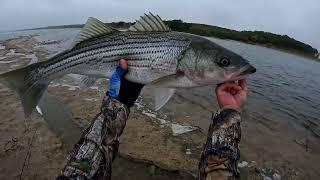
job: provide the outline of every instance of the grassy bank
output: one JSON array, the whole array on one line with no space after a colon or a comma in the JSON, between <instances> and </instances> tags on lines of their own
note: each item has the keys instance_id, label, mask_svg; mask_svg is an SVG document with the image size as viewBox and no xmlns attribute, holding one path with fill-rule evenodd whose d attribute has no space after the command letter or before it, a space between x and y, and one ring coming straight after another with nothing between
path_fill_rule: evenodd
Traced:
<instances>
[{"instance_id":1,"label":"grassy bank","mask_svg":"<svg viewBox=\"0 0 320 180\"><path fill-rule=\"evenodd\" d=\"M252 44L256 44L268 47L282 50L306 56L315 58L315 56L318 52L316 49L309 45L302 42L296 40L286 35L280 35L262 31L238 31L220 27L216 26L202 24L190 23L186 23L180 20L171 20L166 22L172 30L191 33L200 35L205 36L217 37L223 39L229 39L243 42Z\"/></svg>"}]
</instances>

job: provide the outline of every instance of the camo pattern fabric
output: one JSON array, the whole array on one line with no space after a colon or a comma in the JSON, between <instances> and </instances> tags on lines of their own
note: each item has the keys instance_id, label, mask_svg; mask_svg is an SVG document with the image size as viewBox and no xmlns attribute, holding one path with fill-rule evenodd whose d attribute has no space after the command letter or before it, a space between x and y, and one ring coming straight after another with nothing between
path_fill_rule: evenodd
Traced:
<instances>
[{"instance_id":1,"label":"camo pattern fabric","mask_svg":"<svg viewBox=\"0 0 320 180\"><path fill-rule=\"evenodd\" d=\"M208 133L207 141L205 145L201 154L199 165L199 169L197 177L198 180L212 180L239 179L239 175L238 164L240 157L239 144L241 137L241 129L240 124L241 118L240 113L234 110L230 109L225 109L227 110L219 111L213 115L211 124L210 125Z\"/></svg>"},{"instance_id":2,"label":"camo pattern fabric","mask_svg":"<svg viewBox=\"0 0 320 180\"><path fill-rule=\"evenodd\" d=\"M75 179L79 180L86 179L111 179L111 165L118 152L119 141L118 139L122 133L126 123L129 113L129 108L125 105L119 102L119 101L108 96L105 96L102 103L101 111L95 118L88 129L85 130L81 138L74 148L69 157L69 161L62 171L60 176L56 179Z\"/></svg>"}]
</instances>

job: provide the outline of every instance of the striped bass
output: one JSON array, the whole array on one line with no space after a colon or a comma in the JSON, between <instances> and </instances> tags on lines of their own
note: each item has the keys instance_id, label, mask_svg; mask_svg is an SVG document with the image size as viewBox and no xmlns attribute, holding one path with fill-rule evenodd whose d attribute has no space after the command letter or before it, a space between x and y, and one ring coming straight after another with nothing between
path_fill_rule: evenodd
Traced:
<instances>
[{"instance_id":1,"label":"striped bass","mask_svg":"<svg viewBox=\"0 0 320 180\"><path fill-rule=\"evenodd\" d=\"M182 88L195 87L216 84L228 81L239 80L256 71L254 67L249 64L249 62L240 56L226 49L203 37L186 33L171 31L169 27L165 25L161 18L150 13L143 16L126 31L119 31L94 18L89 18L83 29L79 33L75 39L71 47L63 52L45 61L29 65L29 66L0 75L0 79L4 79L7 84L19 93L26 117L30 115L38 103L43 93L46 89L51 81L71 73L85 75L91 78L109 78L117 67L121 58L126 59L128 63L128 72L125 77L128 80L138 83L155 86L155 102L156 110L160 109L170 98L174 93L176 88Z\"/></svg>"}]
</instances>

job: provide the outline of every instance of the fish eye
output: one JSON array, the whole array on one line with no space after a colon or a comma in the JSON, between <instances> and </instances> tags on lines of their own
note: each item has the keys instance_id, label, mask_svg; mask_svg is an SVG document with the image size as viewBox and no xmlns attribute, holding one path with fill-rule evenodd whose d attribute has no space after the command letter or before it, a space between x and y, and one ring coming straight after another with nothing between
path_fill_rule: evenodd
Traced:
<instances>
[{"instance_id":1,"label":"fish eye","mask_svg":"<svg viewBox=\"0 0 320 180\"><path fill-rule=\"evenodd\" d=\"M225 67L229 66L230 64L230 60L228 58L224 57L220 59L219 64L220 66Z\"/></svg>"}]
</instances>

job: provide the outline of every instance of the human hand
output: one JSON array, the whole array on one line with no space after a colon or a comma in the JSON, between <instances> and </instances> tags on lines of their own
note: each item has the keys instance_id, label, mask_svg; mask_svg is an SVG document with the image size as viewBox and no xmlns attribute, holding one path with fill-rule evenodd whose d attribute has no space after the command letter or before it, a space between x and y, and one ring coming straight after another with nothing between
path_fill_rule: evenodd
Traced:
<instances>
[{"instance_id":1,"label":"human hand","mask_svg":"<svg viewBox=\"0 0 320 180\"><path fill-rule=\"evenodd\" d=\"M119 68L118 66L116 70L111 77L110 81L109 90L109 96L119 100L121 102L129 107L133 106L135 101L138 97L144 85L142 84L132 82L125 79L125 76L127 72L128 66L126 60L122 59L121 59L119 63Z\"/></svg>"},{"instance_id":2,"label":"human hand","mask_svg":"<svg viewBox=\"0 0 320 180\"><path fill-rule=\"evenodd\" d=\"M117 99L120 91L120 86L121 82L120 80L122 76L126 73L127 67L127 62L123 59L121 59L119 63L119 65L116 69L116 70L112 75L110 79L109 90L109 96Z\"/></svg>"},{"instance_id":3,"label":"human hand","mask_svg":"<svg viewBox=\"0 0 320 180\"><path fill-rule=\"evenodd\" d=\"M216 94L218 102L219 105L221 109L233 109L239 112L241 112L247 100L247 95L248 91L247 86L247 81L245 80L239 80L239 82L238 83L234 82L228 82L218 85L216 89Z\"/></svg>"}]
</instances>

